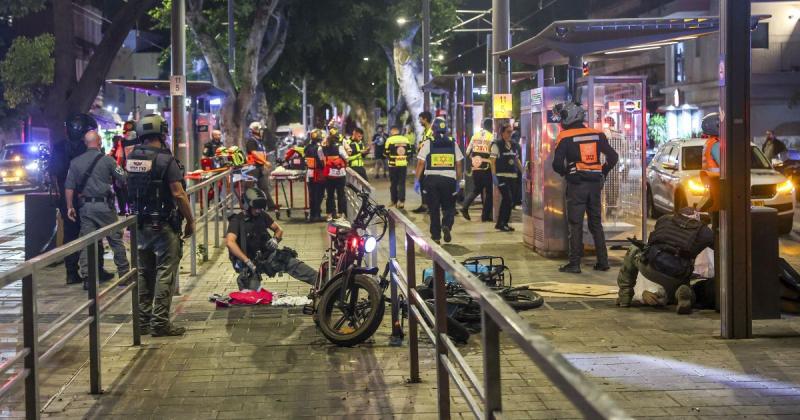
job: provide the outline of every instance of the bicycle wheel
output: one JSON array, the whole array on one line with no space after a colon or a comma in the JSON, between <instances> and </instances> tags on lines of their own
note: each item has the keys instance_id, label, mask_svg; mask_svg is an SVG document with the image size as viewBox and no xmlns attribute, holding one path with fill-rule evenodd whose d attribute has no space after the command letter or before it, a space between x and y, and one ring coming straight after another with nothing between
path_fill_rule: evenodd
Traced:
<instances>
[{"instance_id":1,"label":"bicycle wheel","mask_svg":"<svg viewBox=\"0 0 800 420\"><path fill-rule=\"evenodd\" d=\"M544 299L539 294L532 290L525 288L513 288L504 290L499 293L502 298L514 309L518 311L534 309L543 305Z\"/></svg>"},{"instance_id":2,"label":"bicycle wheel","mask_svg":"<svg viewBox=\"0 0 800 420\"><path fill-rule=\"evenodd\" d=\"M328 286L320 297L317 309L320 330L327 339L336 345L348 347L361 343L371 337L378 328L383 318L385 310L385 303L382 291L377 282L372 277L364 275L356 275L342 303L341 290L345 278L339 278L332 284ZM349 302L355 302L354 306L350 308Z\"/></svg>"}]
</instances>

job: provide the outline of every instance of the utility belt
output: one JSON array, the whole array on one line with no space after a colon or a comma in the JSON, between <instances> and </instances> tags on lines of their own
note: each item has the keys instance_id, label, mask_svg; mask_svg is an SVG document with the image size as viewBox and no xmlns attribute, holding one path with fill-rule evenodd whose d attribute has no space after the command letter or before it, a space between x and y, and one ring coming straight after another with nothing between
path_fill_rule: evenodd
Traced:
<instances>
[{"instance_id":1,"label":"utility belt","mask_svg":"<svg viewBox=\"0 0 800 420\"><path fill-rule=\"evenodd\" d=\"M109 196L103 197L80 197L79 201L85 204L86 203L104 203L111 202L111 198L109 194Z\"/></svg>"},{"instance_id":2,"label":"utility belt","mask_svg":"<svg viewBox=\"0 0 800 420\"><path fill-rule=\"evenodd\" d=\"M177 209L171 212L167 215L153 214L137 215L137 225L140 229L145 226L157 231L163 229L164 226L169 226L174 232L180 232L182 228L183 217Z\"/></svg>"}]
</instances>

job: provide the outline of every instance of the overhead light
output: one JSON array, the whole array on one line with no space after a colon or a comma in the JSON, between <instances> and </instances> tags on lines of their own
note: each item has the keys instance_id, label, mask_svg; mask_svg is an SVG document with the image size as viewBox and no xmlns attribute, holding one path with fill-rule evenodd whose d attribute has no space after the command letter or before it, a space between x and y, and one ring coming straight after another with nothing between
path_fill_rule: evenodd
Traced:
<instances>
[{"instance_id":1,"label":"overhead light","mask_svg":"<svg viewBox=\"0 0 800 420\"><path fill-rule=\"evenodd\" d=\"M677 44L677 41L666 41L668 42L653 43L649 44L645 44L629 47L625 48L629 50L634 50L642 48L653 47L665 46Z\"/></svg>"},{"instance_id":2,"label":"overhead light","mask_svg":"<svg viewBox=\"0 0 800 420\"><path fill-rule=\"evenodd\" d=\"M652 50L660 48L659 46L655 46L651 47L643 47L641 48L624 50L610 51L605 52L604 54L608 55L619 54L635 52L642 51Z\"/></svg>"},{"instance_id":3,"label":"overhead light","mask_svg":"<svg viewBox=\"0 0 800 420\"><path fill-rule=\"evenodd\" d=\"M149 103L145 105L145 109L153 111L155 111L158 109L158 105L156 104Z\"/></svg>"},{"instance_id":4,"label":"overhead light","mask_svg":"<svg viewBox=\"0 0 800 420\"><path fill-rule=\"evenodd\" d=\"M441 61L442 60L444 60L444 55L440 53L439 55L438 53L437 59Z\"/></svg>"},{"instance_id":5,"label":"overhead light","mask_svg":"<svg viewBox=\"0 0 800 420\"><path fill-rule=\"evenodd\" d=\"M369 57L365 57L367 56L363 57L363 61L369 61Z\"/></svg>"},{"instance_id":6,"label":"overhead light","mask_svg":"<svg viewBox=\"0 0 800 420\"><path fill-rule=\"evenodd\" d=\"M223 103L222 102L221 98L212 98L209 102L210 105L215 106L219 106Z\"/></svg>"},{"instance_id":7,"label":"overhead light","mask_svg":"<svg viewBox=\"0 0 800 420\"><path fill-rule=\"evenodd\" d=\"M396 20L397 24L401 26L406 24L409 21L404 17L398 17Z\"/></svg>"},{"instance_id":8,"label":"overhead light","mask_svg":"<svg viewBox=\"0 0 800 420\"><path fill-rule=\"evenodd\" d=\"M684 36L676 38L673 40L678 41L689 40L698 38L698 36L696 35L690 35L688 36Z\"/></svg>"}]
</instances>

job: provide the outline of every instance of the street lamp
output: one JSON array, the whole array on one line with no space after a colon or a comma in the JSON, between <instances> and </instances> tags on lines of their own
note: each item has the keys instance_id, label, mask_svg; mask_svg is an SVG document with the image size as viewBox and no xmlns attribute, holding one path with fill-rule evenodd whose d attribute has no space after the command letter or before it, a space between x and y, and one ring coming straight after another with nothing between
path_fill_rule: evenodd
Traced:
<instances>
[{"instance_id":1,"label":"street lamp","mask_svg":"<svg viewBox=\"0 0 800 420\"><path fill-rule=\"evenodd\" d=\"M367 56L363 57L363 61L369 61L369 57L365 57Z\"/></svg>"},{"instance_id":2,"label":"street lamp","mask_svg":"<svg viewBox=\"0 0 800 420\"><path fill-rule=\"evenodd\" d=\"M405 17L398 17L396 20L397 24L401 26L402 26L409 22L408 21Z\"/></svg>"}]
</instances>

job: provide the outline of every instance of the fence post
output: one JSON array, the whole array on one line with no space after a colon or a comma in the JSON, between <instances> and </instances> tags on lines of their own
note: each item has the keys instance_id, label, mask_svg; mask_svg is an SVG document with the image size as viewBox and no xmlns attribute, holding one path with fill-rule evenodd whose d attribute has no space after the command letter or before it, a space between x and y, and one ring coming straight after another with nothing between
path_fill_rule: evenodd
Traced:
<instances>
[{"instance_id":1,"label":"fence post","mask_svg":"<svg viewBox=\"0 0 800 420\"><path fill-rule=\"evenodd\" d=\"M421 379L419 373L418 332L418 320L411 308L415 307L417 303L412 290L415 290L416 286L415 244L411 236L406 233L405 238L406 265L407 283L408 290L405 290L408 308L409 334L410 383L420 383Z\"/></svg>"},{"instance_id":2,"label":"fence post","mask_svg":"<svg viewBox=\"0 0 800 420\"><path fill-rule=\"evenodd\" d=\"M484 404L484 419L490 420L495 419L495 412L501 412L502 408L500 352L499 334L500 330L495 321L487 314L485 310L481 310L482 326L482 338L485 399Z\"/></svg>"},{"instance_id":3,"label":"fence post","mask_svg":"<svg viewBox=\"0 0 800 420\"><path fill-rule=\"evenodd\" d=\"M190 273L192 277L197 275L196 246L196 233L190 236ZM195 208L196 204L196 193L189 194L190 202L190 206L193 217L195 221L197 220ZM180 235L180 232L176 233Z\"/></svg>"},{"instance_id":4,"label":"fence post","mask_svg":"<svg viewBox=\"0 0 800 420\"><path fill-rule=\"evenodd\" d=\"M222 180L218 184L217 188L214 189L216 201L214 216L214 220L215 230L214 234L215 238L215 248L220 248L220 237L219 226L222 198L221 196L222 192L221 184L222 186Z\"/></svg>"},{"instance_id":5,"label":"fence post","mask_svg":"<svg viewBox=\"0 0 800 420\"><path fill-rule=\"evenodd\" d=\"M447 321L446 292L444 271L442 267L438 262L434 261L434 276L435 318L437 377L437 394L439 417L441 419L450 419L450 411L449 373L446 368L443 358L447 358L448 351L444 341L447 331Z\"/></svg>"},{"instance_id":6,"label":"fence post","mask_svg":"<svg viewBox=\"0 0 800 420\"><path fill-rule=\"evenodd\" d=\"M22 305L23 327L23 346L30 351L24 358L24 368L29 373L25 380L25 406L27 419L40 419L40 410L38 378L38 356L37 301L37 289L33 273L24 277L22 281Z\"/></svg>"},{"instance_id":7,"label":"fence post","mask_svg":"<svg viewBox=\"0 0 800 420\"><path fill-rule=\"evenodd\" d=\"M401 346L403 339L403 332L400 321L400 306L396 280L397 278L393 264L396 260L397 253L396 248L396 228L394 219L390 216L387 221L388 225L389 251L389 267L390 285L391 307L391 311L392 333L390 337L390 346Z\"/></svg>"},{"instance_id":8,"label":"fence post","mask_svg":"<svg viewBox=\"0 0 800 420\"><path fill-rule=\"evenodd\" d=\"M204 222L203 226L204 240L204 250L202 259L203 263L208 261L208 250L209 246L208 235L208 229L210 210L210 203L208 199L208 187L204 187L201 191L202 196L201 201L204 205L202 205Z\"/></svg>"},{"instance_id":9,"label":"fence post","mask_svg":"<svg viewBox=\"0 0 800 420\"><path fill-rule=\"evenodd\" d=\"M131 300L133 345L137 346L141 345L141 328L139 314L139 300L138 281L139 273L138 262L139 258L138 253L138 222L131 227L130 232L131 264L132 269L136 270L136 276L132 278L133 286L131 289Z\"/></svg>"},{"instance_id":10,"label":"fence post","mask_svg":"<svg viewBox=\"0 0 800 420\"><path fill-rule=\"evenodd\" d=\"M99 311L100 307L97 296L98 282L98 242L94 241L87 246L88 266L88 297L91 302L88 308L89 315L92 319L89 325L89 342L90 348L89 352L90 360L90 390L91 394L101 394L101 369L100 346L99 333L100 335L100 315Z\"/></svg>"}]
</instances>

